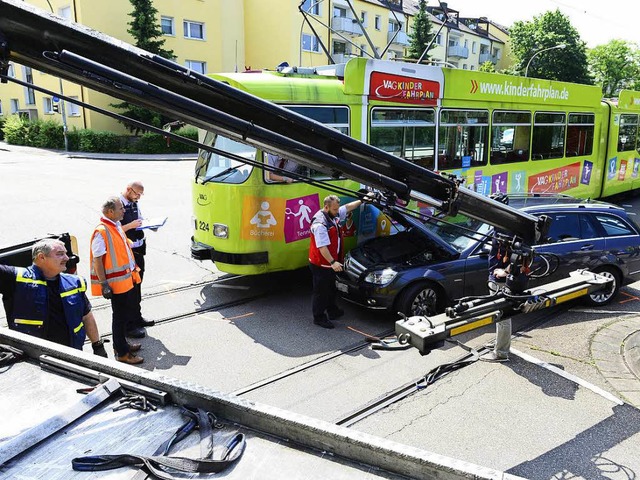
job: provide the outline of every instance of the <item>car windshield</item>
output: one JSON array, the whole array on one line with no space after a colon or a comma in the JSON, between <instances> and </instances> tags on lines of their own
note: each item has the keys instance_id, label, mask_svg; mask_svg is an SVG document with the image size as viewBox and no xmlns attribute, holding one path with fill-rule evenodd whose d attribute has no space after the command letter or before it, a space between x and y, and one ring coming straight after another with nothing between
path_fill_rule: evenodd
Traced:
<instances>
[{"instance_id":1,"label":"car windshield","mask_svg":"<svg viewBox=\"0 0 640 480\"><path fill-rule=\"evenodd\" d=\"M461 252L477 244L477 242L483 239L487 233L491 230L491 226L479 220L473 219L462 214L453 216L449 215L439 215L426 222L425 226L431 233L440 237L443 241L452 246L459 252Z\"/></svg>"}]
</instances>

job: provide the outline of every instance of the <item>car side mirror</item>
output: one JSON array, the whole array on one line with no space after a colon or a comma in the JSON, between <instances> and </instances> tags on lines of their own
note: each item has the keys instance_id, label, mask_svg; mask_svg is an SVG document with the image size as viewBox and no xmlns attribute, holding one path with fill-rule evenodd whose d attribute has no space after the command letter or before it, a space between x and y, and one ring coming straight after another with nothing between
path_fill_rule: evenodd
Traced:
<instances>
[{"instance_id":1,"label":"car side mirror","mask_svg":"<svg viewBox=\"0 0 640 480\"><path fill-rule=\"evenodd\" d=\"M487 257L490 255L491 249L491 244L487 243L484 243L481 248L479 254L479 255L483 257Z\"/></svg>"}]
</instances>

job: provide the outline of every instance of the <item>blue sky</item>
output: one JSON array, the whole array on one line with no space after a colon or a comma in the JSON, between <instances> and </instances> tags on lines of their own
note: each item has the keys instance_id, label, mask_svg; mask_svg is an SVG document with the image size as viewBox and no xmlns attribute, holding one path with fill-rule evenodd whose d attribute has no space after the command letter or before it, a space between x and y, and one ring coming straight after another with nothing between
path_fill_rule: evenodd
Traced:
<instances>
[{"instance_id":1,"label":"blue sky","mask_svg":"<svg viewBox=\"0 0 640 480\"><path fill-rule=\"evenodd\" d=\"M449 7L459 11L462 17L486 16L491 19L506 26L510 26L514 22L520 20L528 20L547 11L559 9L570 18L572 24L578 31L582 39L591 47L606 43L613 39L619 39L635 42L640 46L640 1L636 0L521 0L514 0L510 2L503 0L449 0ZM434 6L438 4L437 0L428 0L428 6Z\"/></svg>"}]
</instances>

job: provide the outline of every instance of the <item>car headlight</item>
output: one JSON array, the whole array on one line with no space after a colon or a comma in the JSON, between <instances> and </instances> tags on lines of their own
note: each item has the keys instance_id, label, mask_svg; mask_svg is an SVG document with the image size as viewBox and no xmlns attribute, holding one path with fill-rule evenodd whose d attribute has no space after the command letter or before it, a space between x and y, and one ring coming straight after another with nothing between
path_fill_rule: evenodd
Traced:
<instances>
[{"instance_id":1,"label":"car headlight","mask_svg":"<svg viewBox=\"0 0 640 480\"><path fill-rule=\"evenodd\" d=\"M228 226L223 224L213 224L213 235L218 238L228 238L229 234L228 233Z\"/></svg>"},{"instance_id":2,"label":"car headlight","mask_svg":"<svg viewBox=\"0 0 640 480\"><path fill-rule=\"evenodd\" d=\"M366 282L378 285L385 285L389 283L394 279L397 274L397 272L391 268L387 268L381 271L375 271L368 274L365 278L365 282Z\"/></svg>"}]
</instances>

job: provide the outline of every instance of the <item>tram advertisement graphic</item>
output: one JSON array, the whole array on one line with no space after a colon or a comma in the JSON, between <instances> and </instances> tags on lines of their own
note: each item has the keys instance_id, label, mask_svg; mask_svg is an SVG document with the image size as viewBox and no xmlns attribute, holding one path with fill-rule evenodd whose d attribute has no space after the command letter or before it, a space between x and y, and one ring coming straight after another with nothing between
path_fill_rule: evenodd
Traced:
<instances>
[{"instance_id":1,"label":"tram advertisement graphic","mask_svg":"<svg viewBox=\"0 0 640 480\"><path fill-rule=\"evenodd\" d=\"M272 197L265 197L245 196L243 201L241 238L247 240L257 240L280 241L284 240L284 231L283 227L284 221L285 203L285 199Z\"/></svg>"},{"instance_id":2,"label":"tram advertisement graphic","mask_svg":"<svg viewBox=\"0 0 640 480\"><path fill-rule=\"evenodd\" d=\"M429 105L436 105L440 89L440 84L434 81L403 76L380 72L372 72L370 79L370 89L369 91L370 99L385 100L406 103Z\"/></svg>"},{"instance_id":3,"label":"tram advertisement graphic","mask_svg":"<svg viewBox=\"0 0 640 480\"><path fill-rule=\"evenodd\" d=\"M320 207L318 193L306 196L286 200L285 214L284 219L284 232L285 242L289 243L309 238L310 232L311 221L314 214L319 211Z\"/></svg>"},{"instance_id":4,"label":"tram advertisement graphic","mask_svg":"<svg viewBox=\"0 0 640 480\"><path fill-rule=\"evenodd\" d=\"M640 169L640 158L634 158L633 168L631 176L633 178L638 178L638 173Z\"/></svg>"},{"instance_id":5,"label":"tram advertisement graphic","mask_svg":"<svg viewBox=\"0 0 640 480\"><path fill-rule=\"evenodd\" d=\"M618 179L619 181L623 181L625 177L627 168L627 160L625 159L621 159L620 163L620 167L618 175Z\"/></svg>"},{"instance_id":6,"label":"tram advertisement graphic","mask_svg":"<svg viewBox=\"0 0 640 480\"><path fill-rule=\"evenodd\" d=\"M528 179L528 191L533 194L538 193L555 193L565 191L578 186L581 170L581 163L578 162L537 174L530 175Z\"/></svg>"},{"instance_id":7,"label":"tram advertisement graphic","mask_svg":"<svg viewBox=\"0 0 640 480\"><path fill-rule=\"evenodd\" d=\"M580 183L586 185L590 185L591 179L591 174L593 170L593 162L586 160L583 163L583 165L581 179Z\"/></svg>"}]
</instances>

